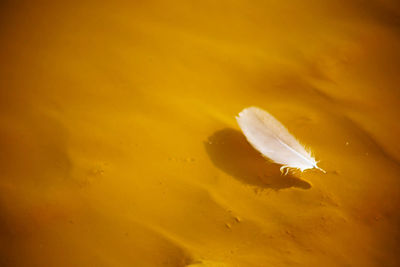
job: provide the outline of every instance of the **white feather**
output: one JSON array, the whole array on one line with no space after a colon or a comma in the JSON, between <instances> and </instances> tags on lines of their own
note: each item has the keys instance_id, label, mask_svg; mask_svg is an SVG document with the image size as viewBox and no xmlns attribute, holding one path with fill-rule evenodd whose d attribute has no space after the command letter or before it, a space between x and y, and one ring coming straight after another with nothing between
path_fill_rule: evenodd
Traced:
<instances>
[{"instance_id":1,"label":"white feather","mask_svg":"<svg viewBox=\"0 0 400 267\"><path fill-rule=\"evenodd\" d=\"M296 168L302 171L309 169L316 168L324 172L326 172L318 167L315 159L296 139L280 122L267 112L257 107L249 107L240 112L236 118L240 127L250 144L264 156L279 164L284 165L280 168L282 172L285 168Z\"/></svg>"}]
</instances>

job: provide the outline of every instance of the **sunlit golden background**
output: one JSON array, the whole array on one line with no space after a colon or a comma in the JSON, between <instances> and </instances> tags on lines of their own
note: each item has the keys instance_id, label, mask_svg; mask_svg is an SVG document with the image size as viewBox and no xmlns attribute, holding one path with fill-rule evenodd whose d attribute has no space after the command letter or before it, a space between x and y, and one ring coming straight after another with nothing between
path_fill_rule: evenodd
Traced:
<instances>
[{"instance_id":1,"label":"sunlit golden background","mask_svg":"<svg viewBox=\"0 0 400 267\"><path fill-rule=\"evenodd\" d=\"M0 7L0 266L58 267L85 266L400 266L400 122L400 3L396 0L301 0L163 1L3 1ZM311 149L327 174L313 170L281 176L279 167L264 160L246 141L233 117L244 108L252 105L259 106L274 115L304 144Z\"/></svg>"}]
</instances>

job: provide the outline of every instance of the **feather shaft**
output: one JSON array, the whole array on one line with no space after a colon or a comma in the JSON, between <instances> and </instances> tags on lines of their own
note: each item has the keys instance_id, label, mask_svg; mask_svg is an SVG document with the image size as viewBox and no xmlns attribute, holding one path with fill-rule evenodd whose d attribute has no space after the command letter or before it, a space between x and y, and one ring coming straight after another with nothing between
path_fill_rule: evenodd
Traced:
<instances>
[{"instance_id":1,"label":"feather shaft","mask_svg":"<svg viewBox=\"0 0 400 267\"><path fill-rule=\"evenodd\" d=\"M326 173L324 170L317 166L317 162L310 152L306 150L288 130L275 118L267 112L257 107L249 107L240 112L236 119L241 129L249 143L265 157L269 158L274 162L283 165L281 171L286 168L296 168L302 171L314 168Z\"/></svg>"}]
</instances>

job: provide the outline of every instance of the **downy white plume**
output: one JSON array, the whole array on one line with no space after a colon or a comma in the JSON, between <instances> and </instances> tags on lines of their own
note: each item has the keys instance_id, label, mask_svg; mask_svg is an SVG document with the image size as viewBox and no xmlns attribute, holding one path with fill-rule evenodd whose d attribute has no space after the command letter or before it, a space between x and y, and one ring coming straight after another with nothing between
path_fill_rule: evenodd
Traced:
<instances>
[{"instance_id":1,"label":"downy white plume","mask_svg":"<svg viewBox=\"0 0 400 267\"><path fill-rule=\"evenodd\" d=\"M312 156L296 139L280 122L267 112L257 107L249 107L240 112L236 118L240 127L250 144L264 156L270 159L274 162L283 165L281 168L282 173L285 168L296 168L302 171L308 169L317 168L325 173L325 171L317 166L317 162Z\"/></svg>"}]
</instances>

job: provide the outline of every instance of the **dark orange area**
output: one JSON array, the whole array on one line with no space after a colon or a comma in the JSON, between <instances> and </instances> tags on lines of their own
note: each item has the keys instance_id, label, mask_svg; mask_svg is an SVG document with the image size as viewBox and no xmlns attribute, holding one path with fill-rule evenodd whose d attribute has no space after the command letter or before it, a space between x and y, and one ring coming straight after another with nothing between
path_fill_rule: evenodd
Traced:
<instances>
[{"instance_id":1,"label":"dark orange area","mask_svg":"<svg viewBox=\"0 0 400 267\"><path fill-rule=\"evenodd\" d=\"M398 142L400 134L400 6L398 0L311 0L275 1L271 0L171 1L160 0L138 1L2 1L0 7L0 267L83 266L241 266L400 266L400 147ZM236 124L235 117L244 107L258 106L272 114L306 147L310 149L326 174L316 170L293 171L281 176L280 166L269 161L250 146Z\"/></svg>"}]
</instances>

